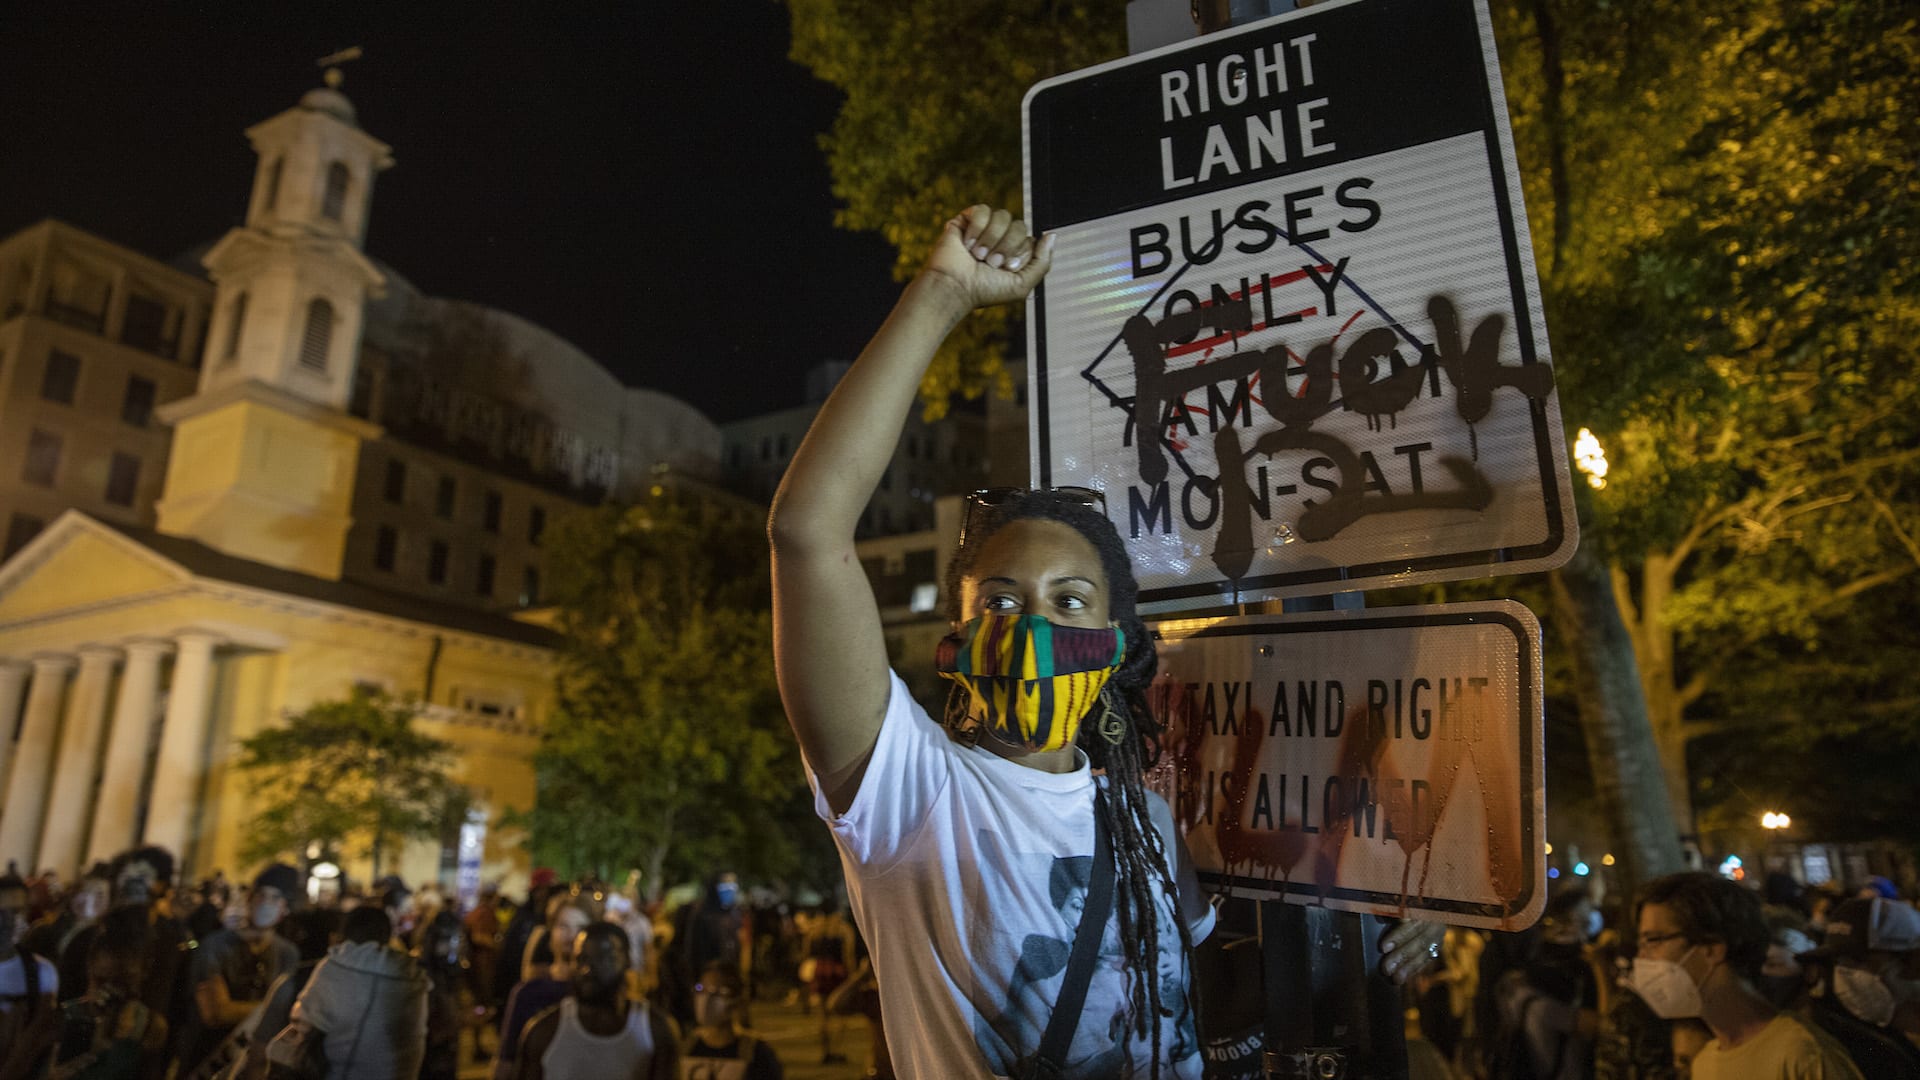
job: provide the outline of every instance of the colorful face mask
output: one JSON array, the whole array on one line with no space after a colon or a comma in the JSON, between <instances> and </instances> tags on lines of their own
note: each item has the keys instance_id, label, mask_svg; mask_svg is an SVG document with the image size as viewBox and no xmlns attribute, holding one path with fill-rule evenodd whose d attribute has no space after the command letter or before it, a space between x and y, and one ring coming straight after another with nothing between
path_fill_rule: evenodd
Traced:
<instances>
[{"instance_id":1,"label":"colorful face mask","mask_svg":"<svg viewBox=\"0 0 1920 1080\"><path fill-rule=\"evenodd\" d=\"M1037 615L981 615L941 641L936 653L936 670L965 687L989 732L1003 741L1035 751L1057 750L1073 745L1081 721L1096 707L1101 691L1125 655L1125 635L1116 627L1095 629L1059 626Z\"/></svg>"}]
</instances>

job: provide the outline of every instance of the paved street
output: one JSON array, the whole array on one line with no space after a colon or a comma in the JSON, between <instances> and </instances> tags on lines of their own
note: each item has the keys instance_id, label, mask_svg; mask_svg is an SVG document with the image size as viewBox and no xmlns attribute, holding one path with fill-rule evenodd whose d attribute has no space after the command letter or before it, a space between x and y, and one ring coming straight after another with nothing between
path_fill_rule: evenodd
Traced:
<instances>
[{"instance_id":1,"label":"paved street","mask_svg":"<svg viewBox=\"0 0 1920 1080\"><path fill-rule=\"evenodd\" d=\"M860 1018L836 1018L834 1050L848 1059L843 1063L821 1066L817 1015L803 1015L798 1007L771 1002L761 1002L754 1005L754 1029L775 1051L782 1063L787 1080L858 1080L865 1075L869 1037L866 1021ZM470 1065L462 1069L461 1080L485 1080L491 1075L490 1066Z\"/></svg>"}]
</instances>

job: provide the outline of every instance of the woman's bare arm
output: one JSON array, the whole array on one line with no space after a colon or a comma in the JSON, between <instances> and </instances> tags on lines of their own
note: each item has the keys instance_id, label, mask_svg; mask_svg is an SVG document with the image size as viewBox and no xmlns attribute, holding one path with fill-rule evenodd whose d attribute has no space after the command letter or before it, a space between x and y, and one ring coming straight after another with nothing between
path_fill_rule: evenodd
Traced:
<instances>
[{"instance_id":1,"label":"woman's bare arm","mask_svg":"<svg viewBox=\"0 0 1920 1080\"><path fill-rule=\"evenodd\" d=\"M856 555L854 537L862 513L890 461L930 360L947 335L974 308L1024 299L1050 266L1050 243L1038 245L1009 213L975 205L948 222L928 262L816 417L788 469L773 504L769 526L773 554L774 648L780 692L792 727L833 811L844 812L858 788L884 715L888 693L886 650L876 601Z\"/></svg>"}]
</instances>

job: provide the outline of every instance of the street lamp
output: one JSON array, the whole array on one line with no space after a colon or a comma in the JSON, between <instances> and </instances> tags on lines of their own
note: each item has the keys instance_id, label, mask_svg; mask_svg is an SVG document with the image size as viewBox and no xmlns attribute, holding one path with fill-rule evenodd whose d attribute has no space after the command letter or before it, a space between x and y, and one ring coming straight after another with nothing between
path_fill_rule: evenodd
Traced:
<instances>
[{"instance_id":1,"label":"street lamp","mask_svg":"<svg viewBox=\"0 0 1920 1080\"><path fill-rule=\"evenodd\" d=\"M1573 450L1575 461L1580 471L1586 475L1590 486L1596 489L1604 489L1609 467L1604 451L1597 437L1590 429L1582 427L1578 432Z\"/></svg>"},{"instance_id":2,"label":"street lamp","mask_svg":"<svg viewBox=\"0 0 1920 1080\"><path fill-rule=\"evenodd\" d=\"M1769 810L1763 813L1760 820L1762 827L1769 830L1784 830L1792 824L1789 815Z\"/></svg>"}]
</instances>

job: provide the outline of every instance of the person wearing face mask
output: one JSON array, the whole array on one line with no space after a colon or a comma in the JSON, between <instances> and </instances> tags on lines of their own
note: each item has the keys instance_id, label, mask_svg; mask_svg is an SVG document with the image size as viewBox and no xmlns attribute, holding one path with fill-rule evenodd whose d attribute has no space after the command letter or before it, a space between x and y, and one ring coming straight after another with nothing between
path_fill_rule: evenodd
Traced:
<instances>
[{"instance_id":1,"label":"person wearing face mask","mask_svg":"<svg viewBox=\"0 0 1920 1080\"><path fill-rule=\"evenodd\" d=\"M590 925L578 935L571 975L572 995L539 1014L525 1029L516 1080L667 1080L677 1075L678 1035L671 1021L642 1001L631 1001L626 993L632 946L621 927L603 920Z\"/></svg>"},{"instance_id":2,"label":"person wearing face mask","mask_svg":"<svg viewBox=\"0 0 1920 1080\"><path fill-rule=\"evenodd\" d=\"M1775 1007L1754 986L1766 957L1769 934L1758 895L1713 873L1689 872L1658 878L1645 887L1637 914L1637 949L1631 986L1656 1014L1668 1020L1698 1017L1714 1036L1692 1061L1693 1080L1860 1080L1861 1074L1838 1043L1808 1020Z\"/></svg>"},{"instance_id":3,"label":"person wearing face mask","mask_svg":"<svg viewBox=\"0 0 1920 1080\"><path fill-rule=\"evenodd\" d=\"M1599 1027L1600 989L1587 955L1597 911L1585 889L1572 887L1549 899L1541 924L1541 942L1532 959L1521 968L1505 974L1495 988L1500 1014L1499 1036L1496 1040L1496 1074L1529 1077L1539 1080L1588 1080L1593 1076L1594 1043Z\"/></svg>"},{"instance_id":4,"label":"person wearing face mask","mask_svg":"<svg viewBox=\"0 0 1920 1080\"><path fill-rule=\"evenodd\" d=\"M1196 1078L1204 1069L1190 999L1193 949L1216 923L1170 809L1144 779L1161 754L1163 725L1149 698L1159 655L1138 608L1138 579L1103 492L1080 488L979 490L967 499L944 593L951 632L936 648L932 667L954 687L940 720L930 715L891 666L879 605L855 547L865 511L890 466L920 385L949 336L975 309L1023 301L1053 263L1053 237L1036 236L1009 212L975 204L945 222L920 272L818 413L786 472L771 509L774 657L779 690L822 818L838 846L855 920L866 937L889 1013L914 1020L888 1027L894 1065L904 1076L1114 1075L1113 1057L1130 1076ZM1409 920L1381 936L1379 974L1403 984L1438 959L1444 928ZM1089 873L1088 904L1063 910L1051 901L1056 870ZM1396 1022L1360 1055L1405 1060ZM1114 963L1102 959L1108 937L1118 946Z\"/></svg>"},{"instance_id":5,"label":"person wearing face mask","mask_svg":"<svg viewBox=\"0 0 1920 1080\"><path fill-rule=\"evenodd\" d=\"M96 936L95 929L110 907L112 883L110 868L103 861L90 868L66 898L56 917L31 929L20 944L26 951L55 960L62 988L60 998L63 1003L87 993L87 956Z\"/></svg>"},{"instance_id":6,"label":"person wearing face mask","mask_svg":"<svg viewBox=\"0 0 1920 1080\"><path fill-rule=\"evenodd\" d=\"M170 852L157 846L143 846L120 853L108 864L112 883L111 905L113 909L136 908L144 913L149 925L148 952L139 996L142 1002L169 1021L177 1032L186 1027L191 1010L190 987L183 987L180 975L183 957L193 940L183 922L173 915L169 896L175 863Z\"/></svg>"},{"instance_id":7,"label":"person wearing face mask","mask_svg":"<svg viewBox=\"0 0 1920 1080\"><path fill-rule=\"evenodd\" d=\"M1807 989L1807 971L1799 956L1814 948L1814 943L1804 930L1804 921L1794 909L1769 906L1765 911L1770 937L1765 960L1755 987L1778 1009L1798 1009L1803 1003Z\"/></svg>"},{"instance_id":8,"label":"person wearing face mask","mask_svg":"<svg viewBox=\"0 0 1920 1080\"><path fill-rule=\"evenodd\" d=\"M202 939L193 953L188 973L193 1005L181 1054L183 1076L220 1049L228 1036L264 1002L275 979L300 965L299 949L275 931L289 910L290 898L302 896L300 873L287 864L272 864L258 873L247 896L244 920L237 929L221 929Z\"/></svg>"},{"instance_id":9,"label":"person wearing face mask","mask_svg":"<svg viewBox=\"0 0 1920 1080\"><path fill-rule=\"evenodd\" d=\"M693 987L697 1020L684 1043L680 1073L682 1080L782 1080L785 1071L772 1048L742 1024L746 988L736 966L723 961L706 966Z\"/></svg>"},{"instance_id":10,"label":"person wearing face mask","mask_svg":"<svg viewBox=\"0 0 1920 1080\"><path fill-rule=\"evenodd\" d=\"M711 963L724 962L740 966L743 916L739 909L739 882L733 872L717 872L709 876L703 893L697 901L682 906L673 916L671 942L666 958L664 994L675 1019L684 1026L694 1022L691 989L695 976Z\"/></svg>"},{"instance_id":11,"label":"person wearing face mask","mask_svg":"<svg viewBox=\"0 0 1920 1080\"><path fill-rule=\"evenodd\" d=\"M1866 1076L1879 1080L1920 1080L1920 1050L1905 1036L1920 1033L1920 980L1915 980L1915 962L1920 959L1920 912L1898 901L1878 899L1849 899L1832 908L1825 943L1798 956L1811 972L1815 984L1807 1005L1810 1017L1841 1044Z\"/></svg>"},{"instance_id":12,"label":"person wearing face mask","mask_svg":"<svg viewBox=\"0 0 1920 1080\"><path fill-rule=\"evenodd\" d=\"M59 985L57 969L48 959L22 950L19 945L27 929L29 896L27 883L11 865L0 877L0 1080L19 1080L39 1076L59 1031L57 996Z\"/></svg>"}]
</instances>

